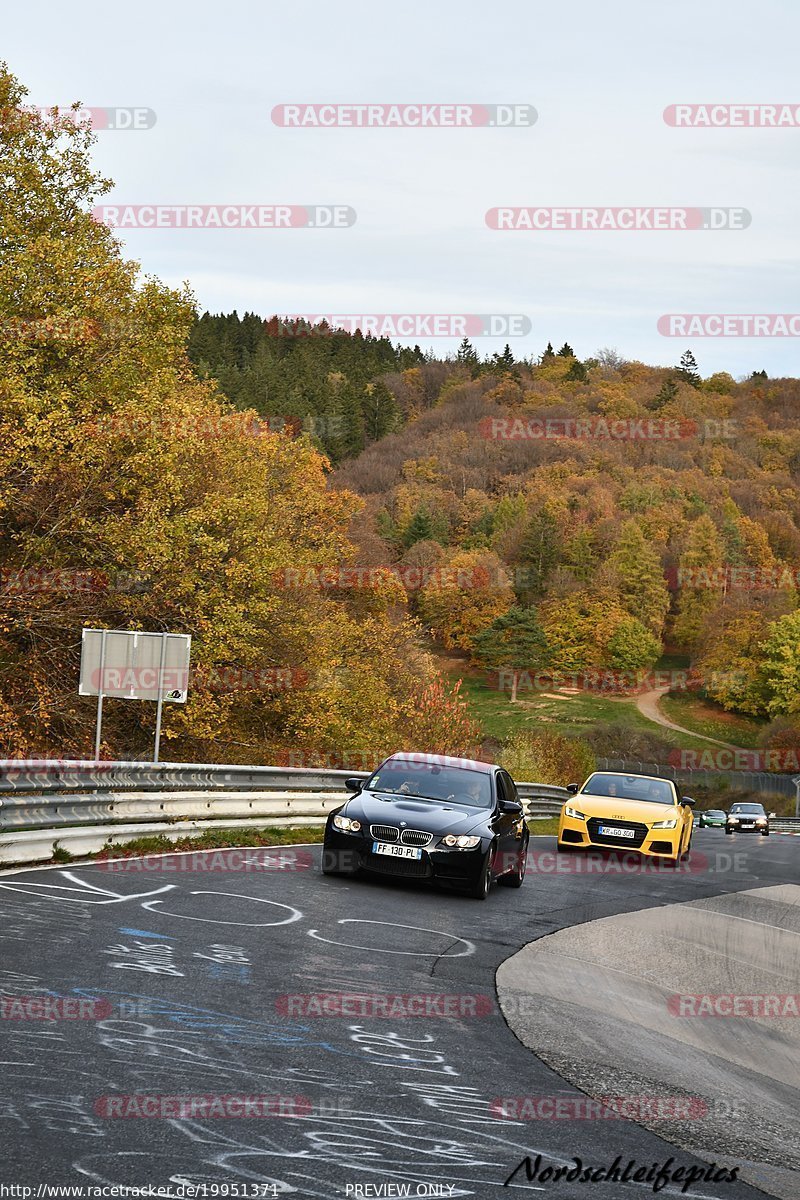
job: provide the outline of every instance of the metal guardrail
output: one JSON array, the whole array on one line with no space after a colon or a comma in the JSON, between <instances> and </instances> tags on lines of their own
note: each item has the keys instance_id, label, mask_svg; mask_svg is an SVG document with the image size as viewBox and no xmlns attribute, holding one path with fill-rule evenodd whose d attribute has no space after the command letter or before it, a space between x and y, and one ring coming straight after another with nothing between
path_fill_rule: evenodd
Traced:
<instances>
[{"instance_id":1,"label":"metal guardrail","mask_svg":"<svg viewBox=\"0 0 800 1200\"><path fill-rule=\"evenodd\" d=\"M143 836L160 834L174 839L213 828L319 825L349 796L343 782L350 777L367 778L366 772L209 764L159 764L77 761L63 762L0 760L0 865L49 859L56 844L74 854L84 854ZM556 816L568 794L564 788L536 783L520 783L517 787L531 817Z\"/></svg>"},{"instance_id":2,"label":"metal guardrail","mask_svg":"<svg viewBox=\"0 0 800 1200\"><path fill-rule=\"evenodd\" d=\"M717 786L724 780L730 790L759 792L766 794L795 796L795 786L791 775L766 772L718 771L690 768L681 768L653 762L597 758L597 769L654 775L670 779L708 786Z\"/></svg>"},{"instance_id":3,"label":"metal guardrail","mask_svg":"<svg viewBox=\"0 0 800 1200\"><path fill-rule=\"evenodd\" d=\"M341 789L345 778L356 775L364 776L363 772L261 766L177 763L155 764L119 761L97 762L90 760L0 760L0 796L10 792L42 792L146 790L260 789L275 790L285 789L323 791Z\"/></svg>"}]
</instances>

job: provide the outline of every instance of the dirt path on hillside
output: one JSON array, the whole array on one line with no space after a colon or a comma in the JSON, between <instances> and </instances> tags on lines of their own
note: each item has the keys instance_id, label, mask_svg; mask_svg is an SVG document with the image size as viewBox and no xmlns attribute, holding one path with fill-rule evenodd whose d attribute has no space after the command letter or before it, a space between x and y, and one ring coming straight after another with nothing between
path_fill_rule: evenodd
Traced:
<instances>
[{"instance_id":1,"label":"dirt path on hillside","mask_svg":"<svg viewBox=\"0 0 800 1200\"><path fill-rule=\"evenodd\" d=\"M639 711L649 720L665 728L688 735L727 748L738 750L742 748L721 740L694 732L673 722L663 714L660 708L660 699L670 691L670 687L660 687L643 693L637 697L636 703Z\"/></svg>"}]
</instances>

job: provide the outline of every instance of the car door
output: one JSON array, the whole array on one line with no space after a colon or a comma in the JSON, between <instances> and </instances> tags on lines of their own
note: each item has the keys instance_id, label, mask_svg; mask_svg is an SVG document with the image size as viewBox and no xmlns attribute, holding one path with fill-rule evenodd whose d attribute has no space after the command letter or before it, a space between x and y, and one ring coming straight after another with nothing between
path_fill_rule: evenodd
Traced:
<instances>
[{"instance_id":1,"label":"car door","mask_svg":"<svg viewBox=\"0 0 800 1200\"><path fill-rule=\"evenodd\" d=\"M501 770L496 773L495 782L497 801L496 813L493 822L497 834L498 848L495 869L497 873L503 873L516 865L519 852L519 834L518 830L520 819L519 815L512 812L506 813L500 811L500 806L505 802L518 802L515 785L506 772Z\"/></svg>"},{"instance_id":2,"label":"car door","mask_svg":"<svg viewBox=\"0 0 800 1200\"><path fill-rule=\"evenodd\" d=\"M515 782L507 771L502 772L507 792L511 800L520 805L521 812L515 817L513 828L514 847L515 853L518 853L522 844L527 845L529 837L525 813L525 803L520 797Z\"/></svg>"}]
</instances>

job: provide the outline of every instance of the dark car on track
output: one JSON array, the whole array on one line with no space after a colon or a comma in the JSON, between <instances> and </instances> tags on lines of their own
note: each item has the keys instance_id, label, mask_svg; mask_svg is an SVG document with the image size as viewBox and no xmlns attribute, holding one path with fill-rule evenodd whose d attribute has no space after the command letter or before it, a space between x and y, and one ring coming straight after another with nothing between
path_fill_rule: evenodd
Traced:
<instances>
[{"instance_id":1,"label":"dark car on track","mask_svg":"<svg viewBox=\"0 0 800 1200\"><path fill-rule=\"evenodd\" d=\"M322 868L325 874L353 874L362 871L377 875L427 880L462 890L477 899L485 899L493 880L510 887L521 887L525 874L529 833L514 781L506 771L496 764L438 755L398 753L387 758L367 779L347 778L346 787L355 794L329 816L325 829Z\"/></svg>"},{"instance_id":2,"label":"dark car on track","mask_svg":"<svg viewBox=\"0 0 800 1200\"><path fill-rule=\"evenodd\" d=\"M769 836L769 819L763 805L755 803L736 802L730 809L727 816L725 831L728 835L741 831L756 832L765 836Z\"/></svg>"}]
</instances>

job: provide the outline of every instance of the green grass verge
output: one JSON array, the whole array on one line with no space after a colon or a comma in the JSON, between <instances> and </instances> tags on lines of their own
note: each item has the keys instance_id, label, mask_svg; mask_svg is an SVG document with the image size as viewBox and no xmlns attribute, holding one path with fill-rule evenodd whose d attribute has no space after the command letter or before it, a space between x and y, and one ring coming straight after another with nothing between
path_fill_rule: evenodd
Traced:
<instances>
[{"instance_id":1,"label":"green grass verge","mask_svg":"<svg viewBox=\"0 0 800 1200\"><path fill-rule=\"evenodd\" d=\"M759 743L759 738L766 726L767 722L728 712L716 704L697 696L685 694L664 696L660 703L661 709L669 719L699 734L746 748L756 748Z\"/></svg>"},{"instance_id":2,"label":"green grass verge","mask_svg":"<svg viewBox=\"0 0 800 1200\"><path fill-rule=\"evenodd\" d=\"M559 821L559 817L552 817L548 818L528 821L528 827L532 835L536 835L553 836L557 834Z\"/></svg>"},{"instance_id":3,"label":"green grass verge","mask_svg":"<svg viewBox=\"0 0 800 1200\"><path fill-rule=\"evenodd\" d=\"M315 827L254 829L220 829L210 830L196 836L187 835L174 840L162 835L143 836L121 844L106 846L102 850L76 857L63 847L56 844L50 863L67 863L77 860L91 859L98 861L154 854L210 850L243 846L282 846L307 843L322 843L322 826ZM532 834L553 835L557 832L558 818L554 817L527 822Z\"/></svg>"},{"instance_id":4,"label":"green grass verge","mask_svg":"<svg viewBox=\"0 0 800 1200\"><path fill-rule=\"evenodd\" d=\"M280 827L260 829L247 828L217 829L209 830L195 836L185 835L173 840L163 835L152 835L136 838L121 844L106 845L99 851L77 856L56 843L50 863L62 863L89 859L99 861L144 855L235 847L280 846L321 842L323 825L309 827L288 828Z\"/></svg>"},{"instance_id":5,"label":"green grass verge","mask_svg":"<svg viewBox=\"0 0 800 1200\"><path fill-rule=\"evenodd\" d=\"M698 738L665 728L649 720L637 709L635 699L612 698L587 692L553 698L520 690L518 702L512 703L508 693L492 689L478 673L465 667L450 669L449 674L453 681L462 679L461 695L467 704L470 714L480 727L484 735L503 742L518 732L546 729L573 736L587 733L593 726L603 723L623 723L629 728L656 735L676 748L701 750L709 745Z\"/></svg>"}]
</instances>

